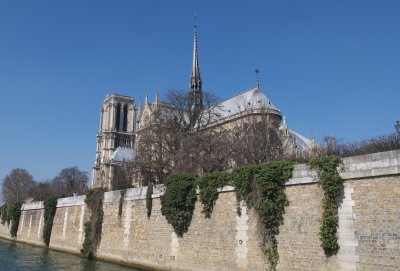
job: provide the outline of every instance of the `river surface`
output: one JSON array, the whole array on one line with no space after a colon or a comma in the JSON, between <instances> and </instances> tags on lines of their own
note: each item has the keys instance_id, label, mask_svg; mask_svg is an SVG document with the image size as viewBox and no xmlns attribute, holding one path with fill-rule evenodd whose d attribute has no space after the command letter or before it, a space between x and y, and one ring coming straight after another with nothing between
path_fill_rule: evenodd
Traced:
<instances>
[{"instance_id":1,"label":"river surface","mask_svg":"<svg viewBox=\"0 0 400 271\"><path fill-rule=\"evenodd\" d=\"M137 269L100 261L90 260L75 255L53 251L47 249L9 241L0 238L0 271L7 271L29 270L38 271L59 271L57 270L73 271L145 271Z\"/></svg>"}]
</instances>

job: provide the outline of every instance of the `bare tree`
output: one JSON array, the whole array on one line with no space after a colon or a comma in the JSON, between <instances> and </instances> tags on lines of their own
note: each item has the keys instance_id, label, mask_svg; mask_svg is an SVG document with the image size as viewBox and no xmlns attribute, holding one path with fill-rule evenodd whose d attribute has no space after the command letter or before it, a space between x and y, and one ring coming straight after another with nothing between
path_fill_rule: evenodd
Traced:
<instances>
[{"instance_id":1,"label":"bare tree","mask_svg":"<svg viewBox=\"0 0 400 271\"><path fill-rule=\"evenodd\" d=\"M132 186L133 174L132 167L132 163L129 163L124 160L123 161L114 166L114 176L111 185L111 189L113 190L117 190L131 188Z\"/></svg>"},{"instance_id":2,"label":"bare tree","mask_svg":"<svg viewBox=\"0 0 400 271\"><path fill-rule=\"evenodd\" d=\"M33 176L26 170L20 168L16 168L11 171L3 180L2 189L2 193L4 202L8 204L9 203L23 202L30 196L30 192L35 183Z\"/></svg>"},{"instance_id":3,"label":"bare tree","mask_svg":"<svg viewBox=\"0 0 400 271\"><path fill-rule=\"evenodd\" d=\"M277 126L273 124L269 118L268 114L249 115L241 120L236 127L231 130L228 138L230 142L231 156L236 167L237 166L248 164L259 164L266 161L276 160L282 158L284 154L286 146L284 137L279 131Z\"/></svg>"},{"instance_id":4,"label":"bare tree","mask_svg":"<svg viewBox=\"0 0 400 271\"><path fill-rule=\"evenodd\" d=\"M179 136L179 131L177 128L177 119L174 121L166 117L158 116L156 120L153 121L139 133L137 139L139 143L137 145L137 152L135 166L140 173L144 183L142 184L146 185L151 182L163 183L167 175L172 172L174 166L173 157L177 147L176 143Z\"/></svg>"},{"instance_id":5,"label":"bare tree","mask_svg":"<svg viewBox=\"0 0 400 271\"><path fill-rule=\"evenodd\" d=\"M30 190L29 194L29 198L30 197L36 201L42 201L57 194L55 190L54 192L54 187L50 181L48 180L41 182L35 182L35 183Z\"/></svg>"},{"instance_id":6,"label":"bare tree","mask_svg":"<svg viewBox=\"0 0 400 271\"><path fill-rule=\"evenodd\" d=\"M189 97L188 93L183 91L172 91L168 92L166 101L160 104L151 121L147 126L142 128L138 134L136 168L140 173L145 185L149 182L157 182L162 183L168 174L175 171L188 171L202 173L212 172L223 169L226 162L225 148L223 146L225 141L222 135L223 129L211 129L209 125L218 120L218 114L216 108L218 100L212 93L206 92L202 93L204 109L196 113L196 118L192 118Z\"/></svg>"},{"instance_id":7,"label":"bare tree","mask_svg":"<svg viewBox=\"0 0 400 271\"><path fill-rule=\"evenodd\" d=\"M61 171L52 181L53 190L56 196L61 197L67 197L72 196L75 194L85 194L87 190L87 186L88 178L87 172L82 171L77 168L79 167L72 167L66 168L61 170Z\"/></svg>"}]
</instances>

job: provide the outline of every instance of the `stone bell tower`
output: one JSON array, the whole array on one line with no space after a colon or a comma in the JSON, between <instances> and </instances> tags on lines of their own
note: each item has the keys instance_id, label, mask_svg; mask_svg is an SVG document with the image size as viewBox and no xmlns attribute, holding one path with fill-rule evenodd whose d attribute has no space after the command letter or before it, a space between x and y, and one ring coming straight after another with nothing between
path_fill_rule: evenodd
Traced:
<instances>
[{"instance_id":1,"label":"stone bell tower","mask_svg":"<svg viewBox=\"0 0 400 271\"><path fill-rule=\"evenodd\" d=\"M133 97L116 94L112 94L103 101L100 112L100 128L97 137L96 157L92 177L92 187L106 187L110 188L113 178L114 168L116 165L115 161L119 161L124 160L128 161L133 158L133 150L135 138L136 109L134 99Z\"/></svg>"}]
</instances>

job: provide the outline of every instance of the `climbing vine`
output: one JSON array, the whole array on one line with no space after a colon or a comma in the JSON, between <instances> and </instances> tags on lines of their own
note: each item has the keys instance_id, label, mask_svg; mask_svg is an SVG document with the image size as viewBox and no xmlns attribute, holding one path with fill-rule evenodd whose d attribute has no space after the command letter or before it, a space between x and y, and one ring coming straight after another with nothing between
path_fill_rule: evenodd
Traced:
<instances>
[{"instance_id":1,"label":"climbing vine","mask_svg":"<svg viewBox=\"0 0 400 271\"><path fill-rule=\"evenodd\" d=\"M51 197L49 198L44 200L44 220L43 235L43 239L46 246L49 246L54 217L56 212L57 202L57 198L55 197Z\"/></svg>"},{"instance_id":2,"label":"climbing vine","mask_svg":"<svg viewBox=\"0 0 400 271\"><path fill-rule=\"evenodd\" d=\"M81 251L82 255L91 259L95 258L95 253L97 248L101 241L102 225L104 213L103 210L103 201L105 189L103 188L95 188L88 191L85 200L86 205L90 210L90 220L84 224L85 230L85 237Z\"/></svg>"},{"instance_id":3,"label":"climbing vine","mask_svg":"<svg viewBox=\"0 0 400 271\"><path fill-rule=\"evenodd\" d=\"M341 159L336 156L325 156L312 159L309 162L310 168L318 171L320 179L320 184L324 192L324 196L322 200L323 211L321 220L320 231L320 236L321 246L324 250L326 255L332 255L337 253L339 249L338 240L337 236L336 236L338 224L338 202L344 187L343 180L336 169L341 164Z\"/></svg>"},{"instance_id":4,"label":"climbing vine","mask_svg":"<svg viewBox=\"0 0 400 271\"><path fill-rule=\"evenodd\" d=\"M7 221L8 223L9 225L9 221L10 219L8 213L8 206L9 205L5 204L1 207L1 224L5 225Z\"/></svg>"},{"instance_id":5,"label":"climbing vine","mask_svg":"<svg viewBox=\"0 0 400 271\"><path fill-rule=\"evenodd\" d=\"M13 205L11 204L5 204L2 206L1 223L1 224L6 225L10 225L11 218L11 214Z\"/></svg>"},{"instance_id":6,"label":"climbing vine","mask_svg":"<svg viewBox=\"0 0 400 271\"><path fill-rule=\"evenodd\" d=\"M264 249L264 253L267 257L270 270L275 270L279 259L279 256L277 247L278 243L276 237L279 233L279 227L283 224L284 220L285 207L289 205L285 192L284 182L292 177L293 167L293 163L289 161L275 161L262 164L255 179L256 184L252 186L255 190L251 191L255 198L254 199L254 207L264 226L263 231L263 240L261 244Z\"/></svg>"},{"instance_id":7,"label":"climbing vine","mask_svg":"<svg viewBox=\"0 0 400 271\"><path fill-rule=\"evenodd\" d=\"M8 206L11 206L9 210L10 211L9 215L11 223L11 226L10 231L11 237L16 237L17 235L17 234L19 223L21 212L22 203L20 202L17 202Z\"/></svg>"},{"instance_id":8,"label":"climbing vine","mask_svg":"<svg viewBox=\"0 0 400 271\"><path fill-rule=\"evenodd\" d=\"M202 204L203 204L203 208L202 213L204 213L206 218L210 218L216 201L218 198L219 193L218 192L218 188L222 188L223 186L228 185L230 173L224 172L214 173L208 174L198 179L198 183L200 191L200 195L199 198Z\"/></svg>"},{"instance_id":9,"label":"climbing vine","mask_svg":"<svg viewBox=\"0 0 400 271\"><path fill-rule=\"evenodd\" d=\"M152 199L153 189L153 185L151 182L148 186L148 188L146 194L146 205L147 213L147 217L150 218L152 209Z\"/></svg>"},{"instance_id":10,"label":"climbing vine","mask_svg":"<svg viewBox=\"0 0 400 271\"><path fill-rule=\"evenodd\" d=\"M237 168L232 172L232 181L235 188L237 204L237 212L240 217L241 212L240 203L245 202L250 209L254 203L254 195L253 191L255 191L255 184L254 179L260 168L261 167L252 165L250 166L245 166Z\"/></svg>"},{"instance_id":11,"label":"climbing vine","mask_svg":"<svg viewBox=\"0 0 400 271\"><path fill-rule=\"evenodd\" d=\"M177 236L182 237L184 233L186 233L190 225L197 197L196 194L196 178L194 174L186 173L177 173L168 176L165 183L166 187L165 193L161 198L161 212L166 218L169 224L171 224Z\"/></svg>"},{"instance_id":12,"label":"climbing vine","mask_svg":"<svg viewBox=\"0 0 400 271\"><path fill-rule=\"evenodd\" d=\"M277 247L278 243L276 237L279 233L279 227L283 224L285 209L288 203L284 189L284 184L287 179L291 178L293 170L293 162L287 161L275 161L257 165L245 166L237 168L231 173L224 172L208 174L198 179L198 183L200 191L200 199L203 205L203 212L207 218L210 218L216 201L218 197L218 189L226 185L235 185L237 204L237 213L241 216L241 203L245 202L248 208L254 208L258 215L261 221L263 226L261 230L262 234L262 240L261 245L267 258L270 270L275 270L279 259Z\"/></svg>"},{"instance_id":13,"label":"climbing vine","mask_svg":"<svg viewBox=\"0 0 400 271\"><path fill-rule=\"evenodd\" d=\"M11 237L16 237L17 235L18 228L19 224L19 220L21 213L21 211L22 203L18 202L17 203L10 204L12 203L6 204L4 204L1 208L1 224L4 225L10 226L11 223L10 232Z\"/></svg>"},{"instance_id":14,"label":"climbing vine","mask_svg":"<svg viewBox=\"0 0 400 271\"><path fill-rule=\"evenodd\" d=\"M123 204L124 200L127 190L128 189L123 189L121 190L120 191L120 197L119 201L118 216L120 220L122 214L123 208Z\"/></svg>"}]
</instances>

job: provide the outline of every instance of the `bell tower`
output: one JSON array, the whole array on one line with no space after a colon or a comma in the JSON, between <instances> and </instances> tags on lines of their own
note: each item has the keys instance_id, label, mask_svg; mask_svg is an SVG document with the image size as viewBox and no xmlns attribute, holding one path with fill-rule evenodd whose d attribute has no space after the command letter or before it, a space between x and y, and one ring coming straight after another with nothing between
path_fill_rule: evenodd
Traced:
<instances>
[{"instance_id":1,"label":"bell tower","mask_svg":"<svg viewBox=\"0 0 400 271\"><path fill-rule=\"evenodd\" d=\"M112 160L117 149L123 149L123 153L133 152L135 137L136 109L134 99L133 97L116 94L112 94L103 101L100 112L100 128L97 136L96 157L92 177L92 187L110 187L114 174L114 168L115 166Z\"/></svg>"}]
</instances>

